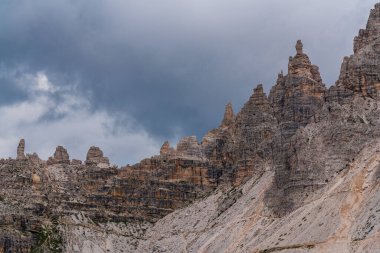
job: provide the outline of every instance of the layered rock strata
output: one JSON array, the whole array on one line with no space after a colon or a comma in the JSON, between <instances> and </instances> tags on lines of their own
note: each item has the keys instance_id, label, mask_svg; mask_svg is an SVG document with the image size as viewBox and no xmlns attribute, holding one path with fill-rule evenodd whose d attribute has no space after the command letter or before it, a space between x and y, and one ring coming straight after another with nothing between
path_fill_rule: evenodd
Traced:
<instances>
[{"instance_id":1,"label":"layered rock strata","mask_svg":"<svg viewBox=\"0 0 380 253\"><path fill-rule=\"evenodd\" d=\"M53 157L49 157L49 158L47 162L48 165L59 164L69 164L70 162L69 155L66 149L62 146L58 146L56 149Z\"/></svg>"},{"instance_id":2,"label":"layered rock strata","mask_svg":"<svg viewBox=\"0 0 380 253\"><path fill-rule=\"evenodd\" d=\"M107 157L104 157L103 152L99 147L91 146L87 154L87 157L85 163L88 165L93 165L91 164L106 166L110 165L109 160Z\"/></svg>"},{"instance_id":3,"label":"layered rock strata","mask_svg":"<svg viewBox=\"0 0 380 253\"><path fill-rule=\"evenodd\" d=\"M111 247L114 252L132 251L149 252L179 252L181 242L188 246L183 251L198 252L244 252L308 251L313 247L323 252L325 246L336 245L338 252L340 243L344 243L344 249L356 252L376 252L380 247L369 243L379 238L380 217L377 211L379 164L380 116L378 94L379 73L380 3L371 12L366 29L360 31L354 42L354 54L344 59L339 80L327 90L316 66L312 64L300 40L296 44L296 55L289 58L288 74L281 73L267 97L262 85L258 85L239 113L235 117L231 103L226 105L223 119L220 125L206 134L200 141L194 136L184 137L173 148L167 141L162 145L159 155L144 159L139 163L119 168L111 165L99 147L90 147L84 164L78 160L70 160L67 150L59 145L49 161L43 161L35 154L25 156L25 141L21 140L17 152L17 159L0 159L0 248L5 252L29 252L39 244L38 235L48 227L61 226L67 252L83 252L96 249L100 252L111 251L108 244L117 245L121 240L126 246ZM176 212L168 218L161 219L176 210L189 205L198 200L196 205ZM187 210L201 213L202 217L194 218L196 214L187 214ZM352 223L353 219L362 220L365 224ZM325 224L323 218L328 216L331 224ZM168 225L172 217L177 223L172 226ZM332 209L333 203L337 203L339 210ZM366 193L373 200L363 200ZM161 234L162 229L164 225L169 229ZM97 240L100 233L104 240ZM309 234L308 227L314 228Z\"/></svg>"}]
</instances>

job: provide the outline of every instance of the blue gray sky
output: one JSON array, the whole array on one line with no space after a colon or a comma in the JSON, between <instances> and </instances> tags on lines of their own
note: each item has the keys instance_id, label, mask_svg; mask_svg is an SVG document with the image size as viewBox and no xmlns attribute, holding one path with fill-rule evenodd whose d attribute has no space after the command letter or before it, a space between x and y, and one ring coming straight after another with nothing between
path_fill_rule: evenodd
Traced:
<instances>
[{"instance_id":1,"label":"blue gray sky","mask_svg":"<svg viewBox=\"0 0 380 253\"><path fill-rule=\"evenodd\" d=\"M370 10L377 1L363 0L264 0L159 0L107 0L62 0L58 1L44 0L5 0L0 2L0 121L0 157L14 156L18 138L26 138L28 153L37 152L44 160L53 153L56 145L64 145L69 151L71 158L84 159L88 147L92 145L100 146L113 162L120 165L136 162L157 153L164 140L176 141L180 136L197 135L199 140L209 130L219 125L225 104L230 101L237 112L251 94L253 87L262 82L267 92L274 83L277 75L283 69L286 73L288 57L295 54L294 46L297 39L303 40L305 50L312 62L320 67L323 80L328 87L337 79L342 58L352 53L352 42L359 29L364 27Z\"/></svg>"}]
</instances>

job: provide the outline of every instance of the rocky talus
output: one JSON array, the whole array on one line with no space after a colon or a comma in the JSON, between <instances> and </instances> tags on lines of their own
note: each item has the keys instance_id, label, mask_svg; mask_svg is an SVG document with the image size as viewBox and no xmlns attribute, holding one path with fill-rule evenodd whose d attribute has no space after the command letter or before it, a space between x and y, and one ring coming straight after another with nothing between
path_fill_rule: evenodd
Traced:
<instances>
[{"instance_id":1,"label":"rocky talus","mask_svg":"<svg viewBox=\"0 0 380 253\"><path fill-rule=\"evenodd\" d=\"M226 105L223 119L219 125L200 139L194 136L183 137L175 146L165 141L157 155L120 168L113 166L99 147L90 147L85 160L70 159L69 151L60 145L46 162L34 154L25 154L26 144L23 138L19 143L15 159L0 159L0 253L59 252L252 252L260 253L279 252L380 252L380 101L379 97L380 77L380 3L370 13L366 29L361 30L354 40L354 54L344 58L338 82L326 89L317 66L313 65L300 40L296 43L294 56L289 58L287 75L281 71L268 96L260 83L256 86L248 100L236 115L230 102Z\"/></svg>"}]
</instances>

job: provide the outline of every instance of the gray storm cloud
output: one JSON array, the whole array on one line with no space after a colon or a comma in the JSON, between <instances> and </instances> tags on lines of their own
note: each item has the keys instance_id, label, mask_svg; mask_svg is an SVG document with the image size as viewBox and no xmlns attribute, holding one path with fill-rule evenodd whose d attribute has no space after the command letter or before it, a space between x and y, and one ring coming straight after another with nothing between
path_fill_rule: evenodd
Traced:
<instances>
[{"instance_id":1,"label":"gray storm cloud","mask_svg":"<svg viewBox=\"0 0 380 253\"><path fill-rule=\"evenodd\" d=\"M80 94L89 104L89 112L104 111L111 115L121 115L115 123L118 127L126 126L131 118L147 133L159 142L180 135L202 135L208 130L218 125L223 113L224 104L231 100L237 111L250 95L253 87L258 83L262 83L268 92L280 70L286 70L288 57L294 54L294 44L297 39L302 39L312 62L320 66L322 77L327 85L333 84L337 78L342 57L352 53L352 41L359 28L364 27L369 11L377 1L361 0L320 1L290 0L238 0L234 1L220 0L200 1L171 0L151 1L144 0L134 1L73 1L25 0L21 1L1 1L0 6L0 66L4 69L29 73L45 73L56 87L65 87L75 83ZM28 96L27 92L15 88L14 80L3 76L0 80L0 106L7 106L25 101Z\"/></svg>"}]
</instances>

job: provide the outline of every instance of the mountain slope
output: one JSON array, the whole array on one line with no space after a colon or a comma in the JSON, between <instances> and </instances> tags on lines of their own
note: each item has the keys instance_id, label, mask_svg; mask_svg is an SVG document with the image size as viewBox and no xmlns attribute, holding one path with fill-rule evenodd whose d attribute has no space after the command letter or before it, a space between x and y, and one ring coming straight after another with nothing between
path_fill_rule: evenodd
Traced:
<instances>
[{"instance_id":1,"label":"mountain slope","mask_svg":"<svg viewBox=\"0 0 380 253\"><path fill-rule=\"evenodd\" d=\"M288 214L280 218L273 217L265 203L265 195L275 179L274 173L269 166L259 180L251 180L242 186L237 188L220 189L217 193L184 209L179 210L165 217L147 231L147 240L140 245L139 252L378 252L380 247L380 138L367 140L365 147L352 157L352 161L343 169L335 174L324 187L309 194L302 202L300 207ZM302 131L309 132L326 125L324 121L307 127ZM233 205L220 214L220 207L230 199L235 197ZM319 142L320 135L316 134L311 142ZM357 103L366 101L355 101ZM318 158L324 160L323 156Z\"/></svg>"}]
</instances>

